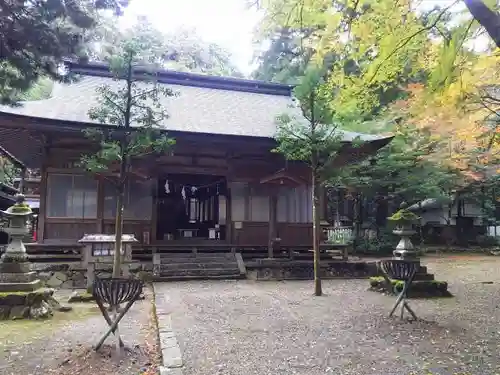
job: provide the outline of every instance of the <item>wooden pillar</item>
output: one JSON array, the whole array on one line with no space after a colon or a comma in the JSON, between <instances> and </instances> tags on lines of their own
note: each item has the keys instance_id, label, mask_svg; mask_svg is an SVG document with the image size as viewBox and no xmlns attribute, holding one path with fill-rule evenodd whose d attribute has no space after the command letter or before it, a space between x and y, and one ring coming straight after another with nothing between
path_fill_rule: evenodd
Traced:
<instances>
[{"instance_id":1,"label":"wooden pillar","mask_svg":"<svg viewBox=\"0 0 500 375\"><path fill-rule=\"evenodd\" d=\"M19 186L19 190L20 194L24 194L25 190L25 186L26 174L27 171L26 168L23 168L21 171L20 182Z\"/></svg>"},{"instance_id":2,"label":"wooden pillar","mask_svg":"<svg viewBox=\"0 0 500 375\"><path fill-rule=\"evenodd\" d=\"M251 201L250 203L251 197L251 188L249 184L248 183L245 187L244 194L244 220L247 221L251 221Z\"/></svg>"},{"instance_id":3,"label":"wooden pillar","mask_svg":"<svg viewBox=\"0 0 500 375\"><path fill-rule=\"evenodd\" d=\"M37 231L37 242L42 243L44 242L45 234L45 222L47 215L47 205L48 183L48 174L47 169L49 161L50 149L48 142L46 142L43 151L42 159L41 176L40 186L39 193L40 200L39 205L38 226Z\"/></svg>"},{"instance_id":4,"label":"wooden pillar","mask_svg":"<svg viewBox=\"0 0 500 375\"><path fill-rule=\"evenodd\" d=\"M277 221L277 216L278 196L276 191L271 190L269 198L269 228L268 251L268 257L273 259L274 255L274 241L276 237Z\"/></svg>"},{"instance_id":5,"label":"wooden pillar","mask_svg":"<svg viewBox=\"0 0 500 375\"><path fill-rule=\"evenodd\" d=\"M158 191L159 179L158 177L153 179L153 183L154 185L151 190L152 198L152 210L151 217L150 238L150 243L158 242L157 241L157 237L158 205Z\"/></svg>"},{"instance_id":6,"label":"wooden pillar","mask_svg":"<svg viewBox=\"0 0 500 375\"><path fill-rule=\"evenodd\" d=\"M231 243L233 243L232 233L233 229L232 214L232 204L231 193L230 189L229 182L226 182L226 229L225 238L226 242Z\"/></svg>"}]
</instances>

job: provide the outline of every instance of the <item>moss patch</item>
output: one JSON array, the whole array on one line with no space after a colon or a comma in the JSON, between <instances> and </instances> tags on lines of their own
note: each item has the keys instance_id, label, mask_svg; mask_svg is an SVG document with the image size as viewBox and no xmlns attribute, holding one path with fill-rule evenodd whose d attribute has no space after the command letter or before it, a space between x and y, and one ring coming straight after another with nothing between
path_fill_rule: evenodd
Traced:
<instances>
[{"instance_id":1,"label":"moss patch","mask_svg":"<svg viewBox=\"0 0 500 375\"><path fill-rule=\"evenodd\" d=\"M65 313L55 312L51 320L31 320L27 319L21 320L4 320L0 321L0 350L11 345L29 342L42 337L49 337L53 332L62 327L69 322L76 320L84 320L92 316L100 314L97 306L85 304L75 304L72 311Z\"/></svg>"},{"instance_id":2,"label":"moss patch","mask_svg":"<svg viewBox=\"0 0 500 375\"><path fill-rule=\"evenodd\" d=\"M448 283L443 281L431 280L426 280L424 281L414 281L410 287L408 294L408 298L419 298L442 297L451 297L452 295L448 290ZM370 290L391 294L398 294L403 290L404 282L399 280L390 280L392 286L388 286L386 280L382 277L372 277L369 279L370 285Z\"/></svg>"}]
</instances>

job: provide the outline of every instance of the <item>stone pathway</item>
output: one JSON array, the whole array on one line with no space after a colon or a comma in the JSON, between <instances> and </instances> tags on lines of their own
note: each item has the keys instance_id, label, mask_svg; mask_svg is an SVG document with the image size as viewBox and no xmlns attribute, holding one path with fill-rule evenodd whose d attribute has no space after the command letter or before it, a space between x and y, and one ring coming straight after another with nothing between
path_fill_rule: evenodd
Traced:
<instances>
[{"instance_id":1,"label":"stone pathway","mask_svg":"<svg viewBox=\"0 0 500 375\"><path fill-rule=\"evenodd\" d=\"M451 292L457 296L451 299L411 300L410 304L422 321L410 323L388 318L387 314L394 303L394 298L367 291L367 280L333 280L324 282L325 297L312 297L312 282L268 282L234 281L168 283L155 285L157 308L160 314L160 329L175 337L182 351L183 375L217 374L238 375L292 374L303 375L337 374L368 375L450 374L493 375L500 373L499 342L500 304L500 260L492 257L434 259L424 262L437 278L449 281ZM168 352L171 361L175 358L179 366L179 352L175 349ZM179 367L171 368L165 367L164 374L179 374Z\"/></svg>"}]
</instances>

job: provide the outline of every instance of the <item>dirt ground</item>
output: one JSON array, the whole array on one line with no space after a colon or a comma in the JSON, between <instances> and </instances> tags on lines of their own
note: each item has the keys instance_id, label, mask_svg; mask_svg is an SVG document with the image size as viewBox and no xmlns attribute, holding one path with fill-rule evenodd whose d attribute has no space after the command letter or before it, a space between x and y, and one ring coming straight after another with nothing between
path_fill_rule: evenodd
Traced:
<instances>
[{"instance_id":1,"label":"dirt ground","mask_svg":"<svg viewBox=\"0 0 500 375\"><path fill-rule=\"evenodd\" d=\"M143 375L156 374L159 362L156 327L152 323L152 294L148 290L145 300L136 302L129 312L120 323L120 334L128 349L120 360L115 353L115 340L108 338L105 346L98 354L91 349L106 331L108 326L94 303L72 304L74 311L67 313L57 313L53 319L44 321L0 321L0 375L105 375ZM62 302L68 296L60 295Z\"/></svg>"},{"instance_id":2,"label":"dirt ground","mask_svg":"<svg viewBox=\"0 0 500 375\"><path fill-rule=\"evenodd\" d=\"M422 261L439 280L449 281L454 298L441 299L411 300L410 304L422 321L411 323L387 316L396 298L368 291L368 280L332 280L323 282L325 297L313 297L313 282L259 282L245 281L189 282L155 285L158 303L172 314L173 326L182 349L185 364L184 375L265 375L318 375L322 374L357 375L411 375L446 374L491 375L500 374L499 344L500 340L500 259L493 257L469 256L433 256Z\"/></svg>"}]
</instances>

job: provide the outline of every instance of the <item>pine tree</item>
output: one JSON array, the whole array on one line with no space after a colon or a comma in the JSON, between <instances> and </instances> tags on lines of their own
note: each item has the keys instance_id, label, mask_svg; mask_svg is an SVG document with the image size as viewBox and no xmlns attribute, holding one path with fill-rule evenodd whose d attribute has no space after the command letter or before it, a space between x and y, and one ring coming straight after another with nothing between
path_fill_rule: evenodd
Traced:
<instances>
[{"instance_id":1,"label":"pine tree","mask_svg":"<svg viewBox=\"0 0 500 375\"><path fill-rule=\"evenodd\" d=\"M333 160L341 148L341 137L337 125L332 123L332 114L328 107L323 86L323 80L324 72L315 67L310 67L295 90L295 95L298 100L303 118L290 116L289 114L283 114L278 117L278 129L276 137L278 145L275 151L282 153L286 159L305 162L309 165L312 188L313 245L314 259L314 292L316 296L322 296L320 269L320 236L321 232L319 207L320 187L324 180L325 170Z\"/></svg>"},{"instance_id":2,"label":"pine tree","mask_svg":"<svg viewBox=\"0 0 500 375\"><path fill-rule=\"evenodd\" d=\"M120 89L114 89L108 85L102 87L98 89L100 105L89 112L89 117L108 127L105 129L86 129L87 136L100 145L99 151L91 155L84 155L81 160L82 164L90 173L109 173L118 170L116 179L112 180L116 191L115 247L113 270L113 277L120 277L123 222L124 198L126 188L133 159L168 150L176 142L161 131L161 122L169 116L161 104L161 97L175 95L171 90L158 84L153 68L151 74L137 76L135 72L136 68L144 64L143 53L149 46L144 44L142 40L133 39L122 42L119 53L109 59L110 69L115 80L119 81Z\"/></svg>"}]
</instances>

